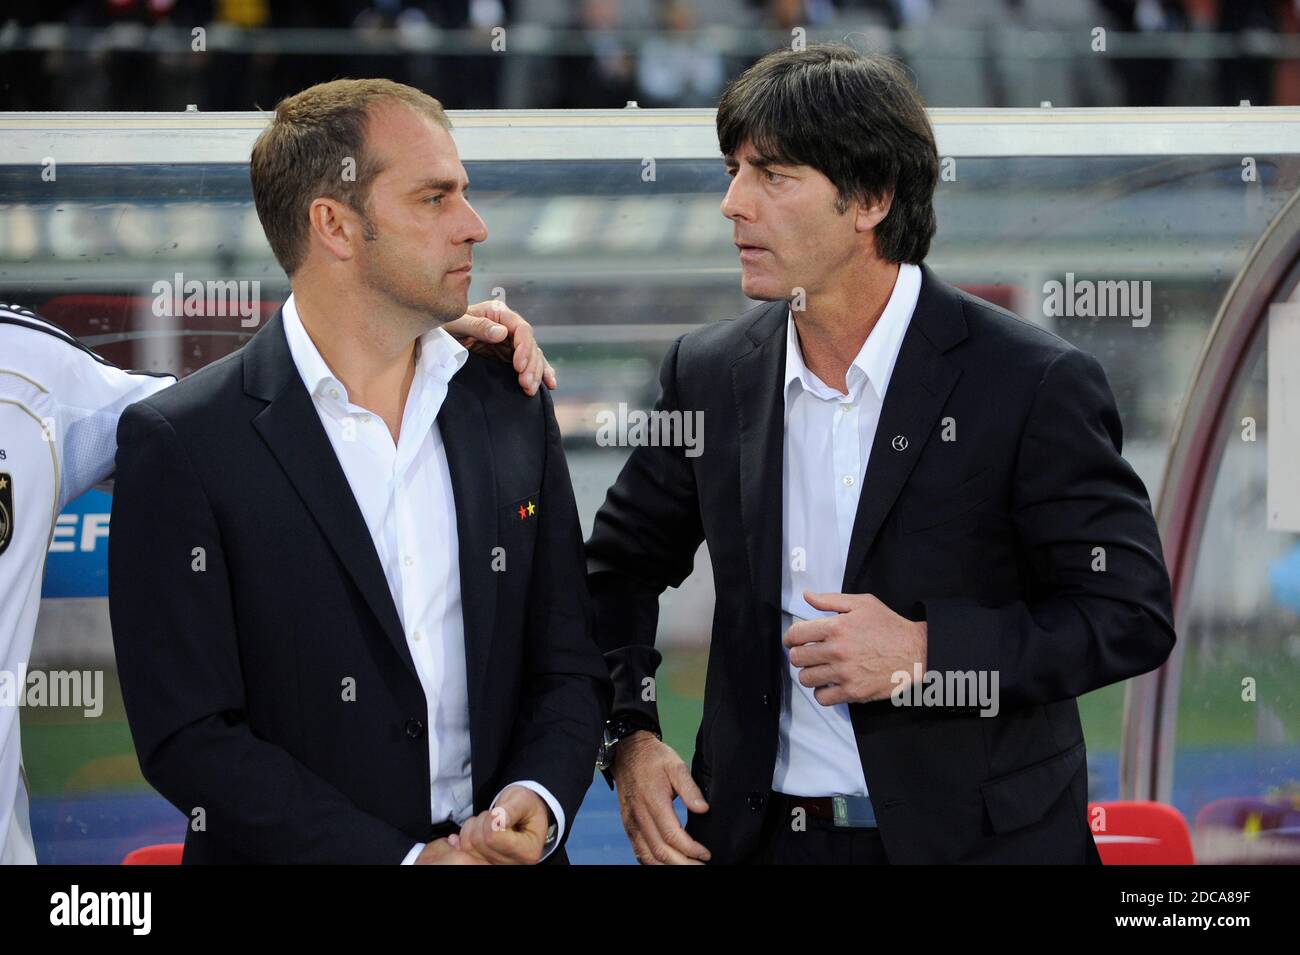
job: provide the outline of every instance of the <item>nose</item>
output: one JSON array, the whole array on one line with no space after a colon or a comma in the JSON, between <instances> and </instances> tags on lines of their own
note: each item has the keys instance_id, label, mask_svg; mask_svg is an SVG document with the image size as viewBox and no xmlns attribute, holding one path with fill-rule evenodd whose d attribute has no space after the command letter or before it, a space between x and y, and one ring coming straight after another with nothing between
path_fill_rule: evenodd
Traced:
<instances>
[{"instance_id":1,"label":"nose","mask_svg":"<svg viewBox=\"0 0 1300 955\"><path fill-rule=\"evenodd\" d=\"M465 227L465 232L463 241L476 243L485 241L488 234L486 224L466 199L465 208L468 215Z\"/></svg>"},{"instance_id":2,"label":"nose","mask_svg":"<svg viewBox=\"0 0 1300 955\"><path fill-rule=\"evenodd\" d=\"M734 221L738 219L751 219L752 217L746 213L747 207L744 201L744 188L741 182L743 171L738 171L731 179L729 186L720 205L721 213L728 219Z\"/></svg>"}]
</instances>

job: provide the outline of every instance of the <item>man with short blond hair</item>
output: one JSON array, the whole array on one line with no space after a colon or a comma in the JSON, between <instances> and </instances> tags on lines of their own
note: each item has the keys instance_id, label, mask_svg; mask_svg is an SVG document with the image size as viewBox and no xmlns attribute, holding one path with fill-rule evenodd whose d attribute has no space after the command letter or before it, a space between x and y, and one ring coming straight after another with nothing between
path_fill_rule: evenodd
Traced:
<instances>
[{"instance_id":1,"label":"man with short blond hair","mask_svg":"<svg viewBox=\"0 0 1300 955\"><path fill-rule=\"evenodd\" d=\"M465 312L474 247L488 232L466 198L468 181L440 105L424 93L383 80L339 80L288 97L254 147L250 171L258 216L294 291L279 313L240 351L123 414L110 555L112 621L125 702L144 776L191 819L184 858L199 862L532 862L564 859L560 848L588 785L608 692L606 671L590 636L579 523L549 391L520 395L507 365L472 355L440 327ZM526 385L539 386L544 366L515 364Z\"/></svg>"},{"instance_id":2,"label":"man with short blond hair","mask_svg":"<svg viewBox=\"0 0 1300 955\"><path fill-rule=\"evenodd\" d=\"M309 222L306 212L311 201L319 196L333 197L361 215L368 228L374 229L367 216L371 186L385 165L382 152L367 148L366 134L372 107L401 104L446 132L452 127L440 101L422 91L385 79L358 79L323 83L286 98L277 105L274 118L254 143L250 160L250 172L258 214L272 251L290 276L302 263L308 251Z\"/></svg>"}]
</instances>

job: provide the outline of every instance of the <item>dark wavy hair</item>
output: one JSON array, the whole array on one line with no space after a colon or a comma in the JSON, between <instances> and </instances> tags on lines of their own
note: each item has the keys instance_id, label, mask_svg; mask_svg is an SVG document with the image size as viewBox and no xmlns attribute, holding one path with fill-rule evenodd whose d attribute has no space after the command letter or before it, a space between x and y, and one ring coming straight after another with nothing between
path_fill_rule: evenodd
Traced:
<instances>
[{"instance_id":1,"label":"dark wavy hair","mask_svg":"<svg viewBox=\"0 0 1300 955\"><path fill-rule=\"evenodd\" d=\"M901 64L890 57L864 54L841 44L813 44L802 50L781 50L765 56L726 86L717 111L717 132L722 155L731 156L748 140L763 159L776 163L812 166L830 179L839 192L837 211L846 212L850 199L875 199L892 192L890 212L875 229L876 255L889 262L919 264L924 260L937 227L932 201L940 166L933 133L922 99Z\"/></svg>"}]
</instances>

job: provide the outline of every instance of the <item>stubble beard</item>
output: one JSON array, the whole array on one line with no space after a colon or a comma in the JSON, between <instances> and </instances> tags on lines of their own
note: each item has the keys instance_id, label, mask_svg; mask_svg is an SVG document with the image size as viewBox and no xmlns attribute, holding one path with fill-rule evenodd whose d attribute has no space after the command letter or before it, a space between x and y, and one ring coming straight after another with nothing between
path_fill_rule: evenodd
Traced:
<instances>
[{"instance_id":1,"label":"stubble beard","mask_svg":"<svg viewBox=\"0 0 1300 955\"><path fill-rule=\"evenodd\" d=\"M420 280L399 257L395 260L379 247L382 241L370 226L364 235L372 251L362 275L362 282L376 297L390 304L410 322L411 330L421 334L459 318L467 309L467 297L432 283L422 288Z\"/></svg>"}]
</instances>

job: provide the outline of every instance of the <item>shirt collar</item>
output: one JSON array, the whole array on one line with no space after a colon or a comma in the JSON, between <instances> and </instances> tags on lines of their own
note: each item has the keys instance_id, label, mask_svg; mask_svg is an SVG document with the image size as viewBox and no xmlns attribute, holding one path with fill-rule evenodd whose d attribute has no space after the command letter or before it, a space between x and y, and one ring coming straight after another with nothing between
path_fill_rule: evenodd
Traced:
<instances>
[{"instance_id":1,"label":"shirt collar","mask_svg":"<svg viewBox=\"0 0 1300 955\"><path fill-rule=\"evenodd\" d=\"M301 378L309 393L322 400L337 401L345 408L349 402L346 387L332 372L304 327L297 311L294 297L291 293L282 308L282 320L291 356ZM415 376L412 390L422 394L436 391L428 385L446 385L468 359L468 350L440 326L421 335L418 341Z\"/></svg>"},{"instance_id":2,"label":"shirt collar","mask_svg":"<svg viewBox=\"0 0 1300 955\"><path fill-rule=\"evenodd\" d=\"M918 300L921 284L921 269L914 264L902 263L887 305L852 363L847 374L848 395L842 395L819 380L804 364L792 311L787 316L787 343L784 382L784 395L789 402L791 385L797 381L803 389L825 399L853 401L860 397L863 386L869 383L879 400L883 401L902 342Z\"/></svg>"}]
</instances>

